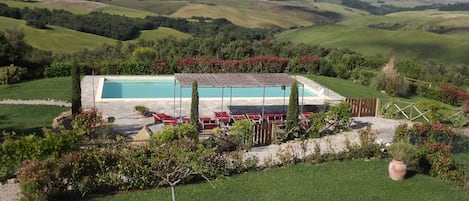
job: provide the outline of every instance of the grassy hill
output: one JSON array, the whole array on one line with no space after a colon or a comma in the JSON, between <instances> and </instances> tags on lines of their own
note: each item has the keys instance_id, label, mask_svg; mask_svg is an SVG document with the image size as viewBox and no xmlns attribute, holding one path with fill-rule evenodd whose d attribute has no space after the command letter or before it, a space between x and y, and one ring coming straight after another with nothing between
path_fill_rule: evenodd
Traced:
<instances>
[{"instance_id":1,"label":"grassy hill","mask_svg":"<svg viewBox=\"0 0 469 201\"><path fill-rule=\"evenodd\" d=\"M68 0L46 0L35 2L27 2L11 0L0 0L0 3L4 3L11 7L15 7L22 8L26 7L31 8L38 8L59 9L63 9L71 12L77 14L86 14L92 11L97 11L111 14L128 16L129 17L141 17L157 15L157 13L136 9L129 7L124 7L116 5L110 5L103 3L94 1L76 0L72 1Z\"/></svg>"},{"instance_id":2,"label":"grassy hill","mask_svg":"<svg viewBox=\"0 0 469 201\"><path fill-rule=\"evenodd\" d=\"M9 28L17 28L21 30L25 33L25 39L27 43L34 47L55 52L61 52L72 53L86 48L89 49L100 47L104 44L112 44L116 43L116 40L105 37L64 28L57 26L48 25L49 29L38 29L27 26L26 25L25 21L13 19L12 18L0 17L0 31ZM136 39L124 42L129 43L135 42L141 39L148 40L155 40L167 37L185 38L192 37L189 35L170 28L160 27L159 29L142 31L140 36Z\"/></svg>"},{"instance_id":3,"label":"grassy hill","mask_svg":"<svg viewBox=\"0 0 469 201\"><path fill-rule=\"evenodd\" d=\"M340 5L327 3L319 3L315 4L303 2L289 2L253 1L247 6L241 7L207 4L191 4L184 7L175 12L171 16L187 18L194 16L201 16L215 18L225 18L240 26L249 27L273 27L275 26L285 28L304 26L309 26L327 21L331 22L331 21L343 19L364 14L364 12L352 9L346 9Z\"/></svg>"},{"instance_id":4,"label":"grassy hill","mask_svg":"<svg viewBox=\"0 0 469 201\"><path fill-rule=\"evenodd\" d=\"M25 21L21 20L11 19L13 18L0 17L0 30L15 27L21 30L25 33L25 39L27 43L34 47L51 51L58 52L72 52L80 50L85 48L92 49L99 47L106 43L115 43L115 40L97 35L80 32L69 29L64 28L57 26L48 25L49 29L38 29L27 26L26 25Z\"/></svg>"},{"instance_id":5,"label":"grassy hill","mask_svg":"<svg viewBox=\"0 0 469 201\"><path fill-rule=\"evenodd\" d=\"M465 56L469 49L469 39L467 36L469 29L466 30L466 23L469 18L469 13L459 12L422 11L420 12L406 12L396 13L385 16L364 16L342 21L336 24L312 27L287 31L276 36L276 40L283 41L291 41L297 43L308 43L326 47L343 48L347 48L359 51L366 54L390 54L393 50L399 58L405 58L434 59L444 62L451 63L469 63L469 57ZM456 31L440 34L424 31L433 27L443 27L450 28L455 28ZM397 23L399 28L395 30L388 30L384 29L370 28L369 25L376 25L381 23L385 26L391 26Z\"/></svg>"},{"instance_id":6,"label":"grassy hill","mask_svg":"<svg viewBox=\"0 0 469 201\"><path fill-rule=\"evenodd\" d=\"M182 39L186 39L192 37L190 34L187 34L170 28L164 27L160 27L154 30L147 30L141 31L141 32L140 36L136 39L128 41L125 41L128 43L135 42L141 39L148 40L156 40L169 37L173 37Z\"/></svg>"}]
</instances>

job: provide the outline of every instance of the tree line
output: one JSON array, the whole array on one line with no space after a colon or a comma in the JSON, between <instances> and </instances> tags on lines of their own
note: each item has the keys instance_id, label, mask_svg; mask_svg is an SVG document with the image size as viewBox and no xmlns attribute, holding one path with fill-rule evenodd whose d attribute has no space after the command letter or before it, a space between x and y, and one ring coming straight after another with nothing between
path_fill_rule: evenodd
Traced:
<instances>
[{"instance_id":1,"label":"tree line","mask_svg":"<svg viewBox=\"0 0 469 201\"><path fill-rule=\"evenodd\" d=\"M44 29L50 28L46 25L55 25L71 29L82 32L90 33L111 38L118 40L129 40L137 38L140 34L140 30L148 30L155 29L161 26L172 28L195 36L207 36L220 33L227 34L233 38L239 39L258 40L264 38L281 29L250 29L237 26L225 19L216 19L204 18L196 22L191 22L185 19L179 18L172 18L161 16L148 16L144 18L132 18L119 15L115 15L99 12L93 12L84 15L74 14L68 11L55 9L51 10L44 8L35 8L31 9L27 7L23 8L8 7L8 5L0 3L0 16L3 16L12 18L25 20L27 25L35 28Z\"/></svg>"}]
</instances>

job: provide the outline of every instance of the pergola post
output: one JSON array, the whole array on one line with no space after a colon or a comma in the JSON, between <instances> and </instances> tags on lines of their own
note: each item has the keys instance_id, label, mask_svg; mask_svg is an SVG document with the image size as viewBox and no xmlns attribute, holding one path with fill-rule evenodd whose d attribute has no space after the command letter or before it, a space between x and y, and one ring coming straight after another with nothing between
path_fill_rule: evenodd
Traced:
<instances>
[{"instance_id":1,"label":"pergola post","mask_svg":"<svg viewBox=\"0 0 469 201\"><path fill-rule=\"evenodd\" d=\"M262 117L264 117L265 109L265 91L266 87L264 85L263 90L263 95L262 110Z\"/></svg>"},{"instance_id":2,"label":"pergola post","mask_svg":"<svg viewBox=\"0 0 469 201\"><path fill-rule=\"evenodd\" d=\"M221 112L223 112L223 107L224 93L224 87L222 87L222 95L221 108Z\"/></svg>"},{"instance_id":3,"label":"pergola post","mask_svg":"<svg viewBox=\"0 0 469 201\"><path fill-rule=\"evenodd\" d=\"M229 105L231 108L232 104L232 89L233 89L231 85L230 87L230 103Z\"/></svg>"},{"instance_id":4,"label":"pergola post","mask_svg":"<svg viewBox=\"0 0 469 201\"><path fill-rule=\"evenodd\" d=\"M180 117L182 121L182 108L181 110L182 104L182 86L180 86L180 96L179 111L179 119Z\"/></svg>"},{"instance_id":5,"label":"pergola post","mask_svg":"<svg viewBox=\"0 0 469 201\"><path fill-rule=\"evenodd\" d=\"M302 99L301 103L302 101L301 106L302 104L301 108L301 112L303 112L304 102L304 84L302 84L303 88L302 86Z\"/></svg>"},{"instance_id":6,"label":"pergola post","mask_svg":"<svg viewBox=\"0 0 469 201\"><path fill-rule=\"evenodd\" d=\"M173 93L174 91L173 98L173 111L174 109L173 113L174 111L174 116L176 116L176 78L174 81L174 88Z\"/></svg>"}]
</instances>

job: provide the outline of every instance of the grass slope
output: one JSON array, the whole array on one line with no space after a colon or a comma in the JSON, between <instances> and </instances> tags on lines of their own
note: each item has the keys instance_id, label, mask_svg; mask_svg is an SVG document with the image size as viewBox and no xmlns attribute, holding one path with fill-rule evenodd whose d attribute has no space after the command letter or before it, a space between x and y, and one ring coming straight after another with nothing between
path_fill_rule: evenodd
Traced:
<instances>
[{"instance_id":1,"label":"grass slope","mask_svg":"<svg viewBox=\"0 0 469 201\"><path fill-rule=\"evenodd\" d=\"M370 16L358 17L335 24L287 31L276 36L276 40L283 41L291 41L297 43L306 43L313 44L325 47L340 48L347 48L359 51L366 54L383 54L387 55L393 52L400 58L436 59L441 62L454 63L469 63L469 57L466 56L466 52L469 52L469 39L467 36L468 32L459 32L455 34L438 34L422 31L425 26L447 26L460 27L469 19L469 15L444 12L430 11L422 12L407 12L385 16ZM393 31L369 28L368 24L377 24L381 22L386 23L401 23L407 26L402 30Z\"/></svg>"},{"instance_id":2,"label":"grass slope","mask_svg":"<svg viewBox=\"0 0 469 201\"><path fill-rule=\"evenodd\" d=\"M140 10L159 14L164 15L169 15L181 8L189 4L188 2L184 1L171 1L149 0L144 1L126 0L113 0L111 1L107 1L104 3L111 5L112 5Z\"/></svg>"},{"instance_id":3,"label":"grass slope","mask_svg":"<svg viewBox=\"0 0 469 201\"><path fill-rule=\"evenodd\" d=\"M0 104L0 132L7 131L13 131L19 134L23 134L40 133L42 128L51 126L52 119L58 116L62 112L70 110L70 108L53 106L21 105L6 105Z\"/></svg>"},{"instance_id":4,"label":"grass slope","mask_svg":"<svg viewBox=\"0 0 469 201\"><path fill-rule=\"evenodd\" d=\"M56 52L66 52L71 53L85 48L92 49L99 47L106 43L110 44L115 43L115 40L97 35L80 32L56 26L48 25L49 29L38 29L27 26L26 25L25 21L21 20L11 19L13 18L0 17L0 31L9 28L17 28L22 30L25 34L25 39L27 43L36 48L48 50Z\"/></svg>"},{"instance_id":5,"label":"grass slope","mask_svg":"<svg viewBox=\"0 0 469 201\"><path fill-rule=\"evenodd\" d=\"M0 0L0 2L6 4L11 7L26 8L24 7L33 8L39 8L58 9L62 9L78 14L85 14L98 8L106 6L105 4L97 2L80 0L72 1L61 0L57 1L52 0L34 1L29 1L31 2L26 1L8 0Z\"/></svg>"},{"instance_id":6,"label":"grass slope","mask_svg":"<svg viewBox=\"0 0 469 201\"><path fill-rule=\"evenodd\" d=\"M64 100L71 101L71 77L61 77L59 78L51 78L29 81L21 83L9 85L0 85L0 99L49 99Z\"/></svg>"},{"instance_id":7,"label":"grass slope","mask_svg":"<svg viewBox=\"0 0 469 201\"><path fill-rule=\"evenodd\" d=\"M172 14L172 16L188 18L195 16L201 16L215 18L225 18L240 26L249 27L274 27L274 26L286 28L304 26L309 26L318 22L322 22L328 19L345 19L366 14L365 12L354 9L346 8L340 5L329 3L317 3L294 1L244 1L238 5L232 5L228 2L208 4L191 4L184 7Z\"/></svg>"},{"instance_id":8,"label":"grass slope","mask_svg":"<svg viewBox=\"0 0 469 201\"><path fill-rule=\"evenodd\" d=\"M312 24L312 22L298 18L290 16L283 15L279 15L275 13L250 9L238 8L226 6L211 5L199 4L191 4L176 11L176 12L171 15L177 17L189 18L193 16L201 16L213 18L225 18L235 24L240 26L253 28L256 27L272 27L276 26L286 28L294 26L308 26Z\"/></svg>"},{"instance_id":9,"label":"grass slope","mask_svg":"<svg viewBox=\"0 0 469 201\"><path fill-rule=\"evenodd\" d=\"M320 200L324 201L333 200L347 200L378 201L382 200L419 201L468 200L469 196L437 179L422 175L415 175L401 182L396 182L389 179L387 173L388 161L380 160L372 161L348 161L337 163L329 163L317 165L305 164L300 164L283 168L276 168L258 172L252 172L227 178L213 190L208 183L181 186L176 188L176 195L178 200L222 200L226 201L235 200L254 200L258 201L269 200L292 200L299 201ZM92 199L94 201L134 201L157 200L171 200L170 188L145 191L126 193Z\"/></svg>"},{"instance_id":10,"label":"grass slope","mask_svg":"<svg viewBox=\"0 0 469 201\"><path fill-rule=\"evenodd\" d=\"M343 79L330 77L313 75L306 75L306 77L336 92L345 97L350 98L373 98L390 99L391 96L380 92L371 87L358 84L350 80L345 80Z\"/></svg>"},{"instance_id":11,"label":"grass slope","mask_svg":"<svg viewBox=\"0 0 469 201\"><path fill-rule=\"evenodd\" d=\"M94 49L100 47L105 44L112 44L116 43L116 40L96 35L76 31L56 26L47 25L51 28L45 30L33 28L26 25L25 21L13 19L12 18L0 17L0 31L11 28L17 28L21 30L25 33L25 39L27 43L36 48L42 49L54 52L63 52L70 53L85 49ZM135 42L141 39L148 40L156 40L168 37L174 37L183 39L191 37L191 35L183 33L179 31L169 28L161 27L157 29L141 31L141 35L137 38L133 40L126 41L126 43L130 43Z\"/></svg>"},{"instance_id":12,"label":"grass slope","mask_svg":"<svg viewBox=\"0 0 469 201\"><path fill-rule=\"evenodd\" d=\"M107 13L114 15L121 15L134 18L143 18L147 16L153 16L157 15L156 13L147 11L130 8L123 7L119 6L110 5L108 6L103 7L96 9L95 10L95 11Z\"/></svg>"},{"instance_id":13,"label":"grass slope","mask_svg":"<svg viewBox=\"0 0 469 201\"><path fill-rule=\"evenodd\" d=\"M146 40L157 40L170 37L174 37L180 39L186 39L192 37L190 34L188 34L178 31L177 30L165 27L160 27L154 30L147 30L141 31L140 35L137 39L126 41L128 43L136 42L141 39Z\"/></svg>"}]
</instances>

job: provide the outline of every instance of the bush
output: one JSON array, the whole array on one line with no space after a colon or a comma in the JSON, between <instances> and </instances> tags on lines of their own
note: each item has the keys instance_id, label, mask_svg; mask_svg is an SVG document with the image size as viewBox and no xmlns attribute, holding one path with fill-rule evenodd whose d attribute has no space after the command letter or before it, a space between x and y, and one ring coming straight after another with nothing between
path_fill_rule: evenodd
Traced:
<instances>
[{"instance_id":1,"label":"bush","mask_svg":"<svg viewBox=\"0 0 469 201\"><path fill-rule=\"evenodd\" d=\"M366 86L370 84L372 79L376 76L376 73L374 71L362 69L357 69L352 72L351 77L353 81L353 82L361 84Z\"/></svg>"},{"instance_id":2,"label":"bush","mask_svg":"<svg viewBox=\"0 0 469 201\"><path fill-rule=\"evenodd\" d=\"M70 76L71 74L71 69L73 64L69 62L63 62L55 61L44 69L44 77L63 77ZM91 70L87 65L83 63L79 63L80 73L83 74L90 74Z\"/></svg>"},{"instance_id":3,"label":"bush","mask_svg":"<svg viewBox=\"0 0 469 201\"><path fill-rule=\"evenodd\" d=\"M61 77L70 76L71 68L71 63L59 62L53 62L53 63L45 68L44 72L44 76L47 77Z\"/></svg>"},{"instance_id":4,"label":"bush","mask_svg":"<svg viewBox=\"0 0 469 201\"><path fill-rule=\"evenodd\" d=\"M389 146L389 151L394 160L402 161L406 163L407 164L412 164L416 159L418 155L418 152L417 147L407 142L395 142Z\"/></svg>"},{"instance_id":5,"label":"bush","mask_svg":"<svg viewBox=\"0 0 469 201\"><path fill-rule=\"evenodd\" d=\"M253 140L253 125L247 120L242 120L240 121L236 121L230 129L227 136L226 140L232 143L238 145L236 146L241 147L246 150L248 149L252 146Z\"/></svg>"},{"instance_id":6,"label":"bush","mask_svg":"<svg viewBox=\"0 0 469 201\"><path fill-rule=\"evenodd\" d=\"M27 74L27 69L25 68L12 65L11 65L7 67L0 67L0 84L12 84L21 82L26 76Z\"/></svg>"},{"instance_id":7,"label":"bush","mask_svg":"<svg viewBox=\"0 0 469 201\"><path fill-rule=\"evenodd\" d=\"M199 133L197 128L192 124L188 123L178 125L174 126L166 126L163 131L160 132L153 135L152 136L152 143L155 145L160 145L165 143L179 140L187 138L192 139L196 141L198 140L198 135Z\"/></svg>"},{"instance_id":8,"label":"bush","mask_svg":"<svg viewBox=\"0 0 469 201\"><path fill-rule=\"evenodd\" d=\"M43 159L51 157L59 157L63 154L79 149L79 145L82 141L84 136L79 132L71 130L68 131L62 130L58 133L47 130L44 133L44 137L39 137L33 134L21 137L16 137L14 133L9 134L5 132L5 139L0 148L1 156L0 181L12 177L17 170L23 160L28 159Z\"/></svg>"},{"instance_id":9,"label":"bush","mask_svg":"<svg viewBox=\"0 0 469 201\"><path fill-rule=\"evenodd\" d=\"M101 193L118 190L127 190L146 189L160 185L162 180L157 173L163 170L161 164L171 165L164 167L172 168L173 160L185 159L181 167L196 168L189 170L203 173L208 179L224 175L227 166L225 160L210 149L204 148L191 140L187 140L170 142L162 146L153 146L132 147L123 145L98 148L90 148L62 155L60 158L51 158L43 160L27 160L22 163L18 175L25 200L58 200L69 199L74 196L82 197L92 193ZM192 177L183 178L182 182L200 181L199 177Z\"/></svg>"},{"instance_id":10,"label":"bush","mask_svg":"<svg viewBox=\"0 0 469 201\"><path fill-rule=\"evenodd\" d=\"M141 105L137 105L136 107L135 105L135 111L139 112L141 115L146 116L149 112L150 110L146 107Z\"/></svg>"},{"instance_id":11,"label":"bush","mask_svg":"<svg viewBox=\"0 0 469 201\"><path fill-rule=\"evenodd\" d=\"M439 178L447 182L461 186L465 185L465 174L463 169L457 167L452 157L452 151L455 137L455 134L451 128L442 123L426 124L415 123L412 127L401 125L398 127L395 140L409 138L411 144L415 144L418 148L419 152L418 164L417 168L419 172L431 175L431 176ZM457 138L459 140L463 140L463 138ZM396 144L401 142L397 142Z\"/></svg>"},{"instance_id":12,"label":"bush","mask_svg":"<svg viewBox=\"0 0 469 201\"><path fill-rule=\"evenodd\" d=\"M350 126L351 120L351 107L349 103L343 102L329 108L329 109L326 113L326 121L329 121L331 124L332 122L333 130L336 134L337 133L342 131L346 129Z\"/></svg>"}]
</instances>

